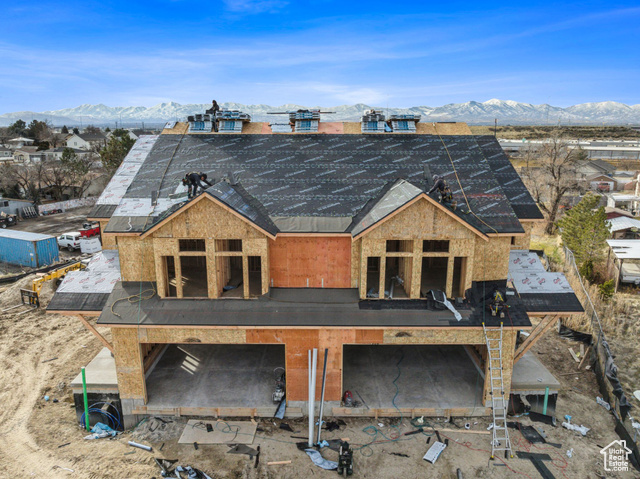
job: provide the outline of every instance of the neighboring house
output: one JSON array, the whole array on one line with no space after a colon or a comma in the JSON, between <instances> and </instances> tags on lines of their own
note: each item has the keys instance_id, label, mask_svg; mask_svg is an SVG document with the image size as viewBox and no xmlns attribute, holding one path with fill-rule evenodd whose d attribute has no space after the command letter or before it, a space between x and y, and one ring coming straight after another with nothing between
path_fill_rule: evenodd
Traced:
<instances>
[{"instance_id":1,"label":"neighboring house","mask_svg":"<svg viewBox=\"0 0 640 479\"><path fill-rule=\"evenodd\" d=\"M390 416L399 413L392 400L396 385L387 375L404 358L400 388L412 387L400 404L407 415L491 415L491 377L500 372L504 403L516 389L515 369L539 334L560 318L584 311L562 273L547 273L535 254L527 252L533 225L545 219L495 138L461 133L446 134L447 124L416 124L412 134L395 134L384 130L362 133L362 122L321 122L313 133L273 133L271 125L246 118L235 133L206 131L188 134L189 124L177 123L160 135L140 137L88 216L101 224L103 249L118 249L120 280L82 289L68 274L48 306L48 312L99 316L97 326L111 328L112 343L91 328L112 353L116 380L98 386L113 392L106 400L121 403L125 427L135 423L138 415L161 414L274 417L273 370L286 372L287 413L301 415L308 404L308 350L328 351L325 416ZM213 186L189 200L181 181L187 171L205 171ZM434 174L444 175L459 206L453 209L441 204L437 193L428 194ZM492 317L484 298L498 287L508 298L508 318ZM488 368L495 349L488 350L483 325L502 339L501 368ZM367 408L344 409L339 404L346 390L359 392ZM532 330L531 315L541 318L526 344L515 348L520 330ZM547 380L540 381L532 394L544 397ZM545 369L531 354L536 368Z\"/></svg>"},{"instance_id":2,"label":"neighboring house","mask_svg":"<svg viewBox=\"0 0 640 479\"><path fill-rule=\"evenodd\" d=\"M606 206L613 208L617 208L631 212L632 216L636 216L638 212L640 203L640 196L636 196L635 194L618 193L606 194L607 201Z\"/></svg>"},{"instance_id":3,"label":"neighboring house","mask_svg":"<svg viewBox=\"0 0 640 479\"><path fill-rule=\"evenodd\" d=\"M12 149L23 148L21 147L29 146L34 144L35 140L29 138L19 137L20 138L16 138L12 139L7 142Z\"/></svg>"},{"instance_id":4,"label":"neighboring house","mask_svg":"<svg viewBox=\"0 0 640 479\"><path fill-rule=\"evenodd\" d=\"M21 216L23 208L28 207L34 206L32 201L20 199L6 198L0 197L0 212L8 214L15 214Z\"/></svg>"},{"instance_id":5,"label":"neighboring house","mask_svg":"<svg viewBox=\"0 0 640 479\"><path fill-rule=\"evenodd\" d=\"M38 148L34 146L26 146L18 149L16 149L13 153L14 162L25 163L40 161L46 160L44 150L38 150Z\"/></svg>"},{"instance_id":6,"label":"neighboring house","mask_svg":"<svg viewBox=\"0 0 640 479\"><path fill-rule=\"evenodd\" d=\"M130 138L135 141L136 140L140 137L131 130L127 130L127 133ZM114 136L113 131L111 131L107 133L106 136L107 141L108 141Z\"/></svg>"},{"instance_id":7,"label":"neighboring house","mask_svg":"<svg viewBox=\"0 0 640 479\"><path fill-rule=\"evenodd\" d=\"M615 171L611 176L615 179L618 185L617 190L623 190L625 185L632 183L637 177L637 171Z\"/></svg>"},{"instance_id":8,"label":"neighboring house","mask_svg":"<svg viewBox=\"0 0 640 479\"><path fill-rule=\"evenodd\" d=\"M103 133L82 133L78 134L71 134L66 140L66 146L77 149L87 150L98 149L106 146L107 138Z\"/></svg>"},{"instance_id":9,"label":"neighboring house","mask_svg":"<svg viewBox=\"0 0 640 479\"><path fill-rule=\"evenodd\" d=\"M609 163L605 161L601 160L594 160L588 161L580 162L577 169L580 178L584 180L595 175L601 175L612 176L615 171L616 171L616 167Z\"/></svg>"},{"instance_id":10,"label":"neighboring house","mask_svg":"<svg viewBox=\"0 0 640 479\"><path fill-rule=\"evenodd\" d=\"M589 185L589 189L596 192L601 193L616 191L617 189L617 181L610 176L603 174L598 173L590 176L585 179L586 183Z\"/></svg>"},{"instance_id":11,"label":"neighboring house","mask_svg":"<svg viewBox=\"0 0 640 479\"><path fill-rule=\"evenodd\" d=\"M0 162L9 162L13 161L13 150L12 150L8 148L0 147Z\"/></svg>"},{"instance_id":12,"label":"neighboring house","mask_svg":"<svg viewBox=\"0 0 640 479\"><path fill-rule=\"evenodd\" d=\"M60 160L65 149L70 147L60 147L43 151L47 160L52 161L50 160L55 160L59 161ZM70 148L79 156L83 156L91 153L86 150L74 148Z\"/></svg>"},{"instance_id":13,"label":"neighboring house","mask_svg":"<svg viewBox=\"0 0 640 479\"><path fill-rule=\"evenodd\" d=\"M620 216L608 220L608 224L612 239L638 239L640 236L640 220L624 216Z\"/></svg>"},{"instance_id":14,"label":"neighboring house","mask_svg":"<svg viewBox=\"0 0 640 479\"><path fill-rule=\"evenodd\" d=\"M620 209L618 208L606 206L605 211L607 219L611 219L623 216L626 217L632 218L633 216L629 211Z\"/></svg>"}]
</instances>

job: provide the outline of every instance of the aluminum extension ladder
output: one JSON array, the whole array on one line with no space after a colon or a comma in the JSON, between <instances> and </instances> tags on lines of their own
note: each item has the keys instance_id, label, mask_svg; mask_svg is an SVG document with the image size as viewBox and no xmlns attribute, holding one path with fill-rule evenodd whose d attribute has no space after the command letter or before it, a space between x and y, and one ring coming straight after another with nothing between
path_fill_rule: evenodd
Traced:
<instances>
[{"instance_id":1,"label":"aluminum extension ladder","mask_svg":"<svg viewBox=\"0 0 640 479\"><path fill-rule=\"evenodd\" d=\"M510 457L514 457L507 427L507 420L506 416L508 403L504 393L502 352L503 336L503 323L501 322L500 327L486 328L484 321L482 324L487 347L487 359L489 362L489 374L493 421L491 451L491 459L494 459L496 451L503 451L508 452Z\"/></svg>"}]
</instances>

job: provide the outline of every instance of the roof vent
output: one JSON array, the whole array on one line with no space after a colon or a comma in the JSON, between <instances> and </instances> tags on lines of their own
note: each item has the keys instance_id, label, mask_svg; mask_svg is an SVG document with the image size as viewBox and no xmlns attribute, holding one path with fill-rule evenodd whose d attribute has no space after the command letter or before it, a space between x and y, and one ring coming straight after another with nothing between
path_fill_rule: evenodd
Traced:
<instances>
[{"instance_id":1,"label":"roof vent","mask_svg":"<svg viewBox=\"0 0 640 479\"><path fill-rule=\"evenodd\" d=\"M300 109L295 111L281 112L268 112L268 114L287 114L289 117L289 125L293 128L293 132L318 132L321 114L329 114L335 112L323 112L318 109ZM284 128L281 127L282 123L273 123L271 125L273 130L274 125L278 128L278 133L283 132Z\"/></svg>"},{"instance_id":2,"label":"roof vent","mask_svg":"<svg viewBox=\"0 0 640 479\"><path fill-rule=\"evenodd\" d=\"M421 115L415 114L405 114L403 115L391 115L388 121L391 125L394 132L401 133L415 133L417 123L421 120Z\"/></svg>"},{"instance_id":3,"label":"roof vent","mask_svg":"<svg viewBox=\"0 0 640 479\"><path fill-rule=\"evenodd\" d=\"M366 111L361 120L361 131L364 133L381 133L385 132L386 123L385 122L385 115L381 111L377 111L372 109Z\"/></svg>"}]
</instances>

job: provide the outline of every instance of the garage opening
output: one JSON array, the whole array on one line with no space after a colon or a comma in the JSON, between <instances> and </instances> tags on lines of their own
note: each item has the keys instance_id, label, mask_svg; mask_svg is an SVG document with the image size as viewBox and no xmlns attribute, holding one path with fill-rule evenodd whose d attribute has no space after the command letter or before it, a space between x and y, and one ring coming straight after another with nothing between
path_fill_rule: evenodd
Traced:
<instances>
[{"instance_id":1,"label":"garage opening","mask_svg":"<svg viewBox=\"0 0 640 479\"><path fill-rule=\"evenodd\" d=\"M248 256L249 278L249 295L252 297L260 296L262 293L262 273L261 256Z\"/></svg>"},{"instance_id":2,"label":"garage opening","mask_svg":"<svg viewBox=\"0 0 640 479\"><path fill-rule=\"evenodd\" d=\"M404 257L387 257L385 265L385 297L392 299L407 299L410 295L410 289L412 269L412 258Z\"/></svg>"},{"instance_id":3,"label":"garage opening","mask_svg":"<svg viewBox=\"0 0 640 479\"><path fill-rule=\"evenodd\" d=\"M484 383L484 376L471 359L464 346L422 345L345 345L343 352L343 393L348 390L353 394L354 399L365 402L365 406L371 409L420 408L465 408L484 407L482 399Z\"/></svg>"},{"instance_id":4,"label":"garage opening","mask_svg":"<svg viewBox=\"0 0 640 479\"><path fill-rule=\"evenodd\" d=\"M180 259L182 278L183 297L208 297L207 265L205 256L181 256Z\"/></svg>"},{"instance_id":5,"label":"garage opening","mask_svg":"<svg viewBox=\"0 0 640 479\"><path fill-rule=\"evenodd\" d=\"M218 266L218 284L219 289L218 293L220 298L244 298L243 275L243 263L242 256L220 256L217 258Z\"/></svg>"},{"instance_id":6,"label":"garage opening","mask_svg":"<svg viewBox=\"0 0 640 479\"><path fill-rule=\"evenodd\" d=\"M200 407L247 407L264 408L263 413L275 412L277 405L273 401L275 369L285 367L285 345L237 345L169 344L147 376L146 383L148 398L147 406L151 408Z\"/></svg>"},{"instance_id":7,"label":"garage opening","mask_svg":"<svg viewBox=\"0 0 640 479\"><path fill-rule=\"evenodd\" d=\"M421 283L421 297L427 297L430 290L437 290L446 291L448 257L423 257L422 260Z\"/></svg>"}]
</instances>

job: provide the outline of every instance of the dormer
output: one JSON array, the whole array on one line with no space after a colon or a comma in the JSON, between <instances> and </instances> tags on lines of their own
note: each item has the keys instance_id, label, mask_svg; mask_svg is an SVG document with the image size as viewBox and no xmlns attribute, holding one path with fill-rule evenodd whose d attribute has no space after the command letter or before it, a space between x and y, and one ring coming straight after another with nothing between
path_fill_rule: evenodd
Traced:
<instances>
[{"instance_id":1,"label":"dormer","mask_svg":"<svg viewBox=\"0 0 640 479\"><path fill-rule=\"evenodd\" d=\"M391 115L388 121L393 131L397 133L415 133L417 123L421 120L421 115L415 114L404 114L400 115Z\"/></svg>"}]
</instances>

